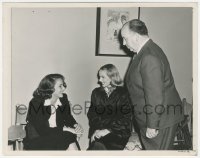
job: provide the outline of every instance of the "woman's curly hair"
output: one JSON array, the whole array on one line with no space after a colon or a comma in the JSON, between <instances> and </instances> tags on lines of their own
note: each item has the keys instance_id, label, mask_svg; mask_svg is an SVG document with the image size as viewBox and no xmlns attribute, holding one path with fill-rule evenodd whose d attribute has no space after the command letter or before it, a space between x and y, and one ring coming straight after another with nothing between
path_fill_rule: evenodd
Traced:
<instances>
[{"instance_id":1,"label":"woman's curly hair","mask_svg":"<svg viewBox=\"0 0 200 158\"><path fill-rule=\"evenodd\" d=\"M64 80L65 80L64 76L60 74L49 74L45 76L40 82L38 88L34 91L33 96L36 97L42 97L43 99L47 99L51 98L54 91L55 91L54 87L57 79L59 79L63 80L63 85L66 89L66 84Z\"/></svg>"}]
</instances>

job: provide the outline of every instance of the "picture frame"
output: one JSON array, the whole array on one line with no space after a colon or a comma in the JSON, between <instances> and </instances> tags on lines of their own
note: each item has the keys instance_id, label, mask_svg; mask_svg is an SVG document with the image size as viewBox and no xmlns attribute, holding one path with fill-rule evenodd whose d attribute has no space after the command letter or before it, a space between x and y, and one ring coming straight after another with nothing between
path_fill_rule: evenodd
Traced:
<instances>
[{"instance_id":1,"label":"picture frame","mask_svg":"<svg viewBox=\"0 0 200 158\"><path fill-rule=\"evenodd\" d=\"M103 7L99 7L97 8L96 29L96 48L95 55L98 56L111 56L122 57L126 57L130 56L130 51L122 44L123 42L120 32L121 28L126 21L133 19L140 19L140 7L120 7L116 8L112 7L113 8Z\"/></svg>"}]
</instances>

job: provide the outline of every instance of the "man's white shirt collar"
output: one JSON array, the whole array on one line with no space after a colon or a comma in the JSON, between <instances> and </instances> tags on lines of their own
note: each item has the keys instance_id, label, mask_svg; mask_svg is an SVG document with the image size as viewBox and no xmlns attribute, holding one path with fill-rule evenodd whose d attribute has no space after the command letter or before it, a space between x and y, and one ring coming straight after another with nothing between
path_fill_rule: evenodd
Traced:
<instances>
[{"instance_id":1,"label":"man's white shirt collar","mask_svg":"<svg viewBox=\"0 0 200 158\"><path fill-rule=\"evenodd\" d=\"M139 53L142 48L150 39L151 38L148 38L145 40L144 41L140 46L137 52L137 55Z\"/></svg>"}]
</instances>

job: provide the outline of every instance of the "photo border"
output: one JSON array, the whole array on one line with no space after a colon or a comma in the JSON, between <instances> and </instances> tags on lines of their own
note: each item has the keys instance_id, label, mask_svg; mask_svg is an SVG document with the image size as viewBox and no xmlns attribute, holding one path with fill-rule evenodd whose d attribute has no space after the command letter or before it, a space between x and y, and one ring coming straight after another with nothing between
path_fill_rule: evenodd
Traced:
<instances>
[{"instance_id":1,"label":"photo border","mask_svg":"<svg viewBox=\"0 0 200 158\"><path fill-rule=\"evenodd\" d=\"M198 147L197 145L198 137L197 124L198 126L198 96L197 92L198 74L198 58L197 47L198 43L197 36L197 3L191 2L185 3L174 3L3 3L3 99L3 105L2 109L3 113L3 154L12 156L17 155L40 155L51 156L64 155L62 156L71 155L75 155L79 156L86 155L94 156L98 155L107 156L105 155L122 156L150 156L148 155L155 156L159 156L163 155L168 156L193 156L197 155L197 151ZM125 5L136 7L167 7L165 6L174 7L192 7L193 9L193 69L193 108L194 106L193 115L193 124L196 126L193 130L193 150L169 151L129 151L73 151L29 151L8 151L7 145L8 131L8 127L11 120L11 88L11 81L12 77L11 74L11 43L11 8L42 7L54 7L58 8L69 7L99 7L110 6L114 5L126 6Z\"/></svg>"}]
</instances>

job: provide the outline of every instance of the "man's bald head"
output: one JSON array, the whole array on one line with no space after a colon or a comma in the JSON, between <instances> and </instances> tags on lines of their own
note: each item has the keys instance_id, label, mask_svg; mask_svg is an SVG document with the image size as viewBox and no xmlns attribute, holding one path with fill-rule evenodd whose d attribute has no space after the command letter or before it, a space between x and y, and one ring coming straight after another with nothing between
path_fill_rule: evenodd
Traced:
<instances>
[{"instance_id":1,"label":"man's bald head","mask_svg":"<svg viewBox=\"0 0 200 158\"><path fill-rule=\"evenodd\" d=\"M145 23L140 20L136 19L133 19L133 20L126 22L123 26L121 31L128 29L130 32L134 32L139 34L141 35L148 36L148 31L146 26Z\"/></svg>"},{"instance_id":2,"label":"man's bald head","mask_svg":"<svg viewBox=\"0 0 200 158\"><path fill-rule=\"evenodd\" d=\"M121 35L123 39L123 45L127 45L126 46L129 50L133 52L137 52L139 49L141 45L144 41L148 39L148 31L144 23L144 22L141 21L137 19L136 19L129 21L123 25L122 29L121 30Z\"/></svg>"}]
</instances>

